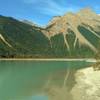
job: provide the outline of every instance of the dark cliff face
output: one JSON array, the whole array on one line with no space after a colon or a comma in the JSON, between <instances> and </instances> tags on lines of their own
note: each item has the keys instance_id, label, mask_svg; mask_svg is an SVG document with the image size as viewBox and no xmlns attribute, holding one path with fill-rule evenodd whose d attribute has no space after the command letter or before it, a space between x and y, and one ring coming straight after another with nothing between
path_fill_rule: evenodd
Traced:
<instances>
[{"instance_id":1,"label":"dark cliff face","mask_svg":"<svg viewBox=\"0 0 100 100\"><path fill-rule=\"evenodd\" d=\"M65 58L70 57L74 57L74 58L78 57L82 58L83 57L92 57L98 52L100 41L100 17L93 12L89 9L84 9L76 14L70 13L66 14L63 16L61 16L53 18L47 26L48 27L42 28L35 25L31 25L26 23L24 23L13 18L9 17L0 16L0 57L31 57L46 58L50 57L57 58L55 57L61 58L59 57Z\"/></svg>"}]
</instances>

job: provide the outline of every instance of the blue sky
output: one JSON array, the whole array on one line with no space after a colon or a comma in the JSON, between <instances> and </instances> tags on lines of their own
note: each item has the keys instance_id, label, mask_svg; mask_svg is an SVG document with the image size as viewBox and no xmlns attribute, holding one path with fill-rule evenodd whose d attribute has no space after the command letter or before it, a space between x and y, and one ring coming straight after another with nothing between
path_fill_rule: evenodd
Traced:
<instances>
[{"instance_id":1,"label":"blue sky","mask_svg":"<svg viewBox=\"0 0 100 100\"><path fill-rule=\"evenodd\" d=\"M91 7L96 13L100 13L100 0L0 0L0 14L6 16L11 16L21 20L24 19L26 19L34 22L35 23L39 24L40 25L44 25L48 23L48 22L53 16L62 15L67 12L70 11L76 12L83 8L87 7Z\"/></svg>"}]
</instances>

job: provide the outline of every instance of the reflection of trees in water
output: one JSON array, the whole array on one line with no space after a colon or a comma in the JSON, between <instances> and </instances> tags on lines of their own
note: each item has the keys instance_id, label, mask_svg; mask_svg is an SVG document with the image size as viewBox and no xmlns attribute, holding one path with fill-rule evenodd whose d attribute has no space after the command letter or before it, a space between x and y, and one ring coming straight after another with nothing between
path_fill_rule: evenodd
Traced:
<instances>
[{"instance_id":1,"label":"reflection of trees in water","mask_svg":"<svg viewBox=\"0 0 100 100\"><path fill-rule=\"evenodd\" d=\"M49 97L50 99L48 100L68 100L66 99L71 100L73 100L72 95L72 90L76 83L75 75L77 71L77 70L81 69L86 68L89 66L91 66L91 65L90 63L83 65L82 64L84 63L79 62L82 63L76 66L72 67L69 65L70 66L66 68L68 69L63 69L58 72L51 73L49 78L48 79L48 80L43 88L45 94L46 93Z\"/></svg>"},{"instance_id":2,"label":"reflection of trees in water","mask_svg":"<svg viewBox=\"0 0 100 100\"><path fill-rule=\"evenodd\" d=\"M72 100L72 97L70 92L75 83L75 79L74 75L75 73L75 69L70 68L68 67L66 71L65 70L63 74L65 75L63 75L64 77L62 84L63 85L59 85L59 83L52 84L52 78L49 78L49 79L46 84L44 88L45 93L48 95L50 100L66 100L68 98L70 100Z\"/></svg>"}]
</instances>

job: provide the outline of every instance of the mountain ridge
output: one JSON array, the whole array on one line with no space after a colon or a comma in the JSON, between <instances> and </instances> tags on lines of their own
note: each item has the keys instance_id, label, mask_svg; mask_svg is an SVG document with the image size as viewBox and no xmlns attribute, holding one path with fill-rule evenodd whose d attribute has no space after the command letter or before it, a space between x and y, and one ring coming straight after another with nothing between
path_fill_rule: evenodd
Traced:
<instances>
[{"instance_id":1,"label":"mountain ridge","mask_svg":"<svg viewBox=\"0 0 100 100\"><path fill-rule=\"evenodd\" d=\"M93 46L93 45L88 42L80 33L77 29L77 27L83 23L87 23L85 24L88 25L94 28L95 30L96 26L94 26L99 24L100 24L100 23L97 22L97 21L93 21L93 18L94 20L96 16L96 20L97 20L99 19L100 21L100 17L93 12L89 9L85 9L81 11L76 14L72 13L68 13L63 16L59 17L56 22L54 20L53 22L57 24L52 28L50 29L50 33L54 33L55 34L50 34L51 36L56 34L59 33L57 34L62 33L64 33L64 34L65 35L65 33L68 34L66 33L67 31L67 30L72 28L72 29L74 32L76 36L76 39L75 42L78 38L80 42L82 44L87 44L92 50L97 52L96 48L94 47ZM94 32L88 27L88 30L92 31L93 33L94 34L98 37L100 38L100 35L99 35ZM65 41L66 45L69 50L69 47L66 39ZM75 45L77 43L74 43L74 47ZM88 16L87 18L87 14L88 12ZM88 17L92 16L91 17L91 18ZM58 26L61 25L60 27ZM64 38L65 38L65 36L64 35Z\"/></svg>"},{"instance_id":2,"label":"mountain ridge","mask_svg":"<svg viewBox=\"0 0 100 100\"><path fill-rule=\"evenodd\" d=\"M11 17L0 16L0 57L32 57L45 58L49 57L51 58L55 58L78 57L92 57L97 53L99 49L100 33L100 16L95 13L90 9L88 8L87 10L87 8L75 13L70 12L66 14L65 14L62 16L56 16L50 21L46 27L40 27L36 25L25 22L19 21Z\"/></svg>"}]
</instances>

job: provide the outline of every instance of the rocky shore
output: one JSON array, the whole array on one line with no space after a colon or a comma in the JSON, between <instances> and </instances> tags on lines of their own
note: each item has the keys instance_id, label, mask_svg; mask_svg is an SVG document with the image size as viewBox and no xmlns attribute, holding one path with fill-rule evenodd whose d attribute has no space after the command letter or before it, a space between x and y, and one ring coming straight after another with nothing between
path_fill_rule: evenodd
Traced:
<instances>
[{"instance_id":1,"label":"rocky shore","mask_svg":"<svg viewBox=\"0 0 100 100\"><path fill-rule=\"evenodd\" d=\"M82 69L83 70L78 70L75 75L75 77L76 83L71 92L73 99L74 100L100 100L100 71L94 71L94 70L91 66L90 68Z\"/></svg>"}]
</instances>

